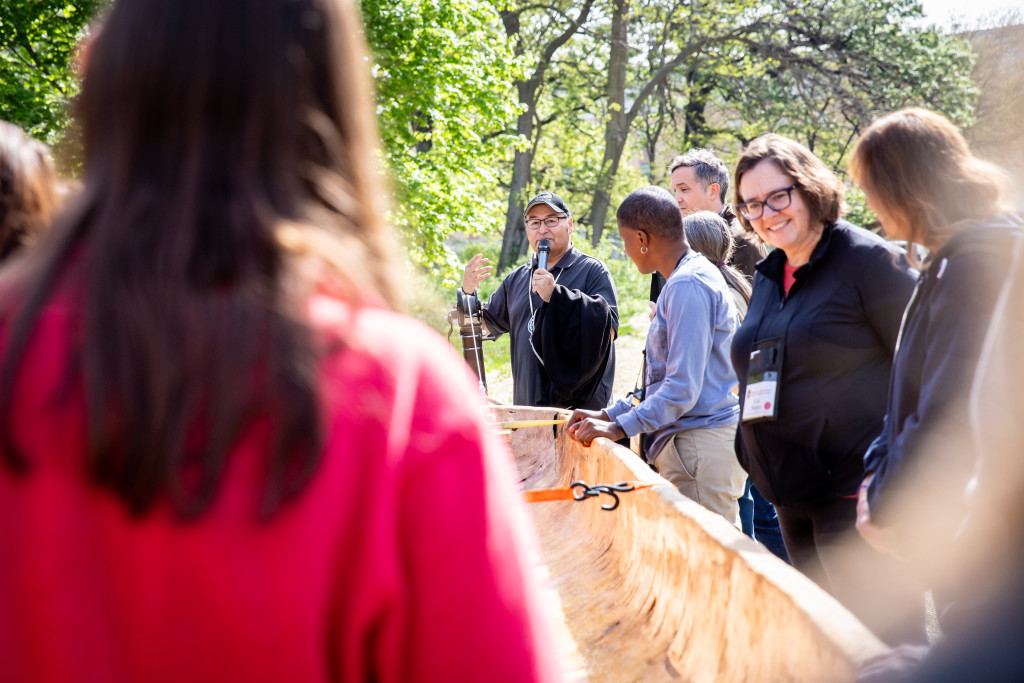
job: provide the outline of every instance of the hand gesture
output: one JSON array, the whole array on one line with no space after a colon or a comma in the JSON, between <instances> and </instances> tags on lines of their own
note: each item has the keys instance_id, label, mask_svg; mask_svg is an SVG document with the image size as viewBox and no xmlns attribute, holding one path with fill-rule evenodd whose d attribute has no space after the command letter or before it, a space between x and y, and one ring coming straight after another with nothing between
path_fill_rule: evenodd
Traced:
<instances>
[{"instance_id":1,"label":"hand gesture","mask_svg":"<svg viewBox=\"0 0 1024 683\"><path fill-rule=\"evenodd\" d=\"M462 290L468 294L474 293L481 282L491 276L492 267L486 264L490 261L478 253L469 260L464 269L464 274L462 284Z\"/></svg>"},{"instance_id":2,"label":"hand gesture","mask_svg":"<svg viewBox=\"0 0 1024 683\"><path fill-rule=\"evenodd\" d=\"M857 504L856 528L865 541L880 553L887 554L900 558L899 527L895 526L885 527L874 524L871 520L869 504L867 498L868 486L875 474L871 474L864 481L858 489Z\"/></svg>"}]
</instances>

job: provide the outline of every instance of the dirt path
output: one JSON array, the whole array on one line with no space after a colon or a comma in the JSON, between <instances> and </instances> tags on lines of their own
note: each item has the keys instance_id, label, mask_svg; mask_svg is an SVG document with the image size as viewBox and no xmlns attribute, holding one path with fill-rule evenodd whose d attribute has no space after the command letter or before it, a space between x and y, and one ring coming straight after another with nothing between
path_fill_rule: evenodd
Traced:
<instances>
[{"instance_id":1,"label":"dirt path","mask_svg":"<svg viewBox=\"0 0 1024 683\"><path fill-rule=\"evenodd\" d=\"M650 324L649 315L645 312L634 316L627 322L631 332L616 340L616 367L613 388L613 399L617 400L633 389L637 384L642 363L647 333Z\"/></svg>"}]
</instances>

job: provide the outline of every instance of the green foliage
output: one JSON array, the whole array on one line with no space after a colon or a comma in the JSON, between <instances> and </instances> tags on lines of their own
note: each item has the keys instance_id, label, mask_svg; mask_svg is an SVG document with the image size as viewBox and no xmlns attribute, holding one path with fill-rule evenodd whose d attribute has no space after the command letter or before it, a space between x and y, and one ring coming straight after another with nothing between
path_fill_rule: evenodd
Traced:
<instances>
[{"instance_id":1,"label":"green foliage","mask_svg":"<svg viewBox=\"0 0 1024 683\"><path fill-rule=\"evenodd\" d=\"M52 145L58 141L68 122L68 103L77 91L77 82L70 63L76 46L87 23L105 0L4 0L0 5L0 118L19 125L31 135Z\"/></svg>"},{"instance_id":2,"label":"green foliage","mask_svg":"<svg viewBox=\"0 0 1024 683\"><path fill-rule=\"evenodd\" d=\"M412 261L433 270L438 276L453 284L458 262L443 243L451 232L488 233L502 223L504 197L501 192L502 162L518 138L505 132L518 112L511 84L519 70L495 10L483 0L363 0L361 4L368 41L374 56L374 72L378 94L377 110L387 164L393 176L398 203L392 219L405 235Z\"/></svg>"},{"instance_id":3,"label":"green foliage","mask_svg":"<svg viewBox=\"0 0 1024 683\"><path fill-rule=\"evenodd\" d=\"M742 40L712 51L701 67L701 77L684 93L692 98L698 87L711 89L702 93L708 108L700 110L710 123L687 141L698 145L731 136L744 143L765 132L777 132L801 141L838 172L844 172L845 159L858 133L878 115L906 106L919 105L940 111L961 125L970 123L976 91L970 80L972 61L969 47L958 37L941 35L932 27L920 26L921 7L913 0L802 0L795 2L772 1L760 9L764 14L753 31Z\"/></svg>"},{"instance_id":4,"label":"green foliage","mask_svg":"<svg viewBox=\"0 0 1024 683\"><path fill-rule=\"evenodd\" d=\"M866 198L862 190L854 184L846 188L845 198L848 206L848 211L844 217L848 221L859 226L882 234L881 226L876 215L872 210L868 208Z\"/></svg>"}]
</instances>

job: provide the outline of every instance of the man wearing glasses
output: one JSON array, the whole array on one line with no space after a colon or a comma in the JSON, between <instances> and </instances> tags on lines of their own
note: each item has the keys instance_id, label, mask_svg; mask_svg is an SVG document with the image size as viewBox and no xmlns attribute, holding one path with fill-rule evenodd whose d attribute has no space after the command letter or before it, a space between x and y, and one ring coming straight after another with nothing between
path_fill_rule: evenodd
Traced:
<instances>
[{"instance_id":1,"label":"man wearing glasses","mask_svg":"<svg viewBox=\"0 0 1024 683\"><path fill-rule=\"evenodd\" d=\"M614 340L619 326L615 288L609 272L602 262L577 250L571 240L575 220L564 201L552 192L542 192L528 202L525 213L528 242L534 256L507 275L482 309L485 332L496 337L509 332L510 338L514 403L518 405L603 409L611 396L614 376ZM465 266L462 288L467 295L475 293L480 282L490 277L492 268L481 254L476 254ZM544 240L548 247L546 269L537 260L538 247Z\"/></svg>"}]
</instances>

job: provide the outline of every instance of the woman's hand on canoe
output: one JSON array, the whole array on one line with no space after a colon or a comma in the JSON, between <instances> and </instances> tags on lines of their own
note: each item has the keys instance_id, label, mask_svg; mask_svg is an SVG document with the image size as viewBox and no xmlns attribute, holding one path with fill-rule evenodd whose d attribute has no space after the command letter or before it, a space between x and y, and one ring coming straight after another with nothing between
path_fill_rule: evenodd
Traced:
<instances>
[{"instance_id":1,"label":"woman's hand on canoe","mask_svg":"<svg viewBox=\"0 0 1024 683\"><path fill-rule=\"evenodd\" d=\"M611 421L605 411L596 411L576 409L568 421L567 428L571 436L584 445L589 446L595 437L603 437L615 440L624 438L625 434L615 422Z\"/></svg>"}]
</instances>

